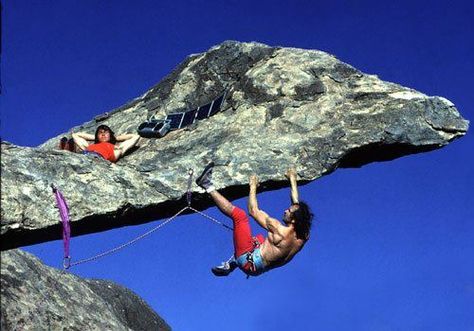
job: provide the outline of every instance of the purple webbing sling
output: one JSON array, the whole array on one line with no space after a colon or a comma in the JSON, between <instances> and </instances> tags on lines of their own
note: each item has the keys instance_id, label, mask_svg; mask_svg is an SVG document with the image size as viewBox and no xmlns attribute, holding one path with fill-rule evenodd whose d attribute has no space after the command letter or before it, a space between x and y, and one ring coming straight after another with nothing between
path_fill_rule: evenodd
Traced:
<instances>
[{"instance_id":1,"label":"purple webbing sling","mask_svg":"<svg viewBox=\"0 0 474 331\"><path fill-rule=\"evenodd\" d=\"M69 208L62 194L58 189L53 186L53 191L55 195L56 201L59 211L63 229L62 233L64 248L64 253L63 268L68 269L70 265L69 245L70 239L70 235L69 212Z\"/></svg>"}]
</instances>

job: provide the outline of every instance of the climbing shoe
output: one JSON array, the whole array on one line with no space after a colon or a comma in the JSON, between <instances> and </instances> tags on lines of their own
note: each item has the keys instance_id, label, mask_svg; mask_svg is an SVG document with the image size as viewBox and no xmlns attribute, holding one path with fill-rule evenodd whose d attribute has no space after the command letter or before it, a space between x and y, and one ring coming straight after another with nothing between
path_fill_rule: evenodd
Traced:
<instances>
[{"instance_id":1,"label":"climbing shoe","mask_svg":"<svg viewBox=\"0 0 474 331\"><path fill-rule=\"evenodd\" d=\"M205 168L201 174L196 180L196 184L201 187L203 188L209 193L215 190L215 188L212 183L212 173L214 165L214 162L210 162Z\"/></svg>"},{"instance_id":2,"label":"climbing shoe","mask_svg":"<svg viewBox=\"0 0 474 331\"><path fill-rule=\"evenodd\" d=\"M219 266L214 267L211 269L212 273L216 276L227 276L237 267L237 263L235 261L231 261L229 262L224 262Z\"/></svg>"}]
</instances>

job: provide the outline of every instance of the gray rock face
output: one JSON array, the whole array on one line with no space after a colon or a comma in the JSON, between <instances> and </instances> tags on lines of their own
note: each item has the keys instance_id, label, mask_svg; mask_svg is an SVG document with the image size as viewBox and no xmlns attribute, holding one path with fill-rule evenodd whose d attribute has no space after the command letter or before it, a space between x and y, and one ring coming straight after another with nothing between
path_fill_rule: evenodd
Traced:
<instances>
[{"instance_id":1,"label":"gray rock face","mask_svg":"<svg viewBox=\"0 0 474 331\"><path fill-rule=\"evenodd\" d=\"M35 257L30 254L20 250L11 250L1 253L1 295L2 299L1 320L1 330L134 330L170 330L170 328L146 303L131 291L109 281L81 279L78 277L44 265Z\"/></svg>"},{"instance_id":2,"label":"gray rock face","mask_svg":"<svg viewBox=\"0 0 474 331\"><path fill-rule=\"evenodd\" d=\"M69 202L75 235L104 230L129 224L137 224L171 215L182 207L181 198L186 189L187 171L191 168L198 172L212 159L217 165L214 176L216 187L232 198L246 196L248 175L258 173L264 191L287 185L283 175L288 166L295 165L301 182L308 182L330 173L339 167L358 167L369 162L390 160L403 155L427 151L442 147L467 132L469 122L462 118L452 103L441 97L430 97L414 90L367 75L321 51L271 47L256 43L226 42L204 53L190 56L168 76L144 94L110 113L106 119L93 120L73 129L93 133L98 124L108 124L116 133L135 132L139 124L155 113L164 118L166 114L196 107L216 98L227 88L228 92L222 112L186 128L172 132L160 139L142 139L138 149L115 164L56 149L59 137L51 139L38 148L25 148L2 143L2 192L1 221L2 249L59 238L58 214L49 185L54 182L63 192ZM197 208L205 208L211 202L195 193ZM193 191L202 192L194 184Z\"/></svg>"}]
</instances>

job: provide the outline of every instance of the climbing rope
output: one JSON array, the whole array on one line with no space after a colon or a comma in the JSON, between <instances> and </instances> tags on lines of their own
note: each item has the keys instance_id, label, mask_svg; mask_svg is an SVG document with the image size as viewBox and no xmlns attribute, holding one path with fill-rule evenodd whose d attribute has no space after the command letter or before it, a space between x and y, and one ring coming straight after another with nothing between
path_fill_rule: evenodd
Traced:
<instances>
[{"instance_id":1,"label":"climbing rope","mask_svg":"<svg viewBox=\"0 0 474 331\"><path fill-rule=\"evenodd\" d=\"M190 206L188 208L193 211L210 220L216 223L221 225L227 229L231 231L233 231L233 228L225 224L214 218L213 217L206 214Z\"/></svg>"},{"instance_id":2,"label":"climbing rope","mask_svg":"<svg viewBox=\"0 0 474 331\"><path fill-rule=\"evenodd\" d=\"M165 225L173 220L182 213L190 207L186 206L173 216L147 232L121 245L109 250L91 257L74 262L70 263L69 266L70 267L89 262L97 260L108 255L110 255L135 243L140 240L148 236L156 231Z\"/></svg>"},{"instance_id":3,"label":"climbing rope","mask_svg":"<svg viewBox=\"0 0 474 331\"><path fill-rule=\"evenodd\" d=\"M67 239L67 247L65 242L65 256L63 262L63 268L68 269L71 267L97 260L108 255L110 255L129 246L150 235L175 219L181 214L187 210L193 211L207 219L213 221L213 222L222 226L231 231L233 230L233 228L221 222L215 218L204 213L196 209L191 206L192 198L192 193L191 189L192 183L193 170L189 168L188 175L189 175L186 195L187 205L171 217L145 233L129 241L116 247L88 258L83 259L75 262L71 262L71 258L69 255L69 236ZM68 217L68 208L65 212L57 199L60 213L62 219ZM67 205L61 193L54 187L54 192L58 198L59 195L66 206ZM63 220L63 233L65 230L66 225Z\"/></svg>"}]
</instances>

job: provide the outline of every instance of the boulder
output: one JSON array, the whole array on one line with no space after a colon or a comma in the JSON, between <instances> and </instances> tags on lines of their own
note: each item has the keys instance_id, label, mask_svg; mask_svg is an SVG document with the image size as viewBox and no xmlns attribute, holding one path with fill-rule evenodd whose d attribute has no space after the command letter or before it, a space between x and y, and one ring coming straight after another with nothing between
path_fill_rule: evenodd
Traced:
<instances>
[{"instance_id":1,"label":"boulder","mask_svg":"<svg viewBox=\"0 0 474 331\"><path fill-rule=\"evenodd\" d=\"M115 164L103 160L56 149L61 136L52 138L37 148L20 147L4 142L1 147L2 157L1 235L2 250L60 238L61 232L50 184L54 184L61 189L71 208L70 214L75 235L105 230L131 224L138 224L170 216L183 207L189 169L199 172L210 160L216 162L215 185L232 199L247 195L248 175L255 173L259 176L262 190L272 190L288 185L283 175L289 166L296 167L300 184L308 183L341 167L358 167L374 161L387 161L405 155L433 150L444 146L467 133L468 124L449 100L438 96L429 96L409 88L380 80L377 76L366 74L322 51L267 46L259 43L244 43L229 41L216 46L201 54L191 55L157 85L120 108L101 115L73 129L93 133L99 124L107 124L117 133L136 132L138 125L151 117L163 118L168 114L204 105L227 91L222 110L214 116L168 134L161 139L142 139L137 148ZM201 209L211 205L201 189L193 184L194 206Z\"/></svg>"},{"instance_id":2,"label":"boulder","mask_svg":"<svg viewBox=\"0 0 474 331\"><path fill-rule=\"evenodd\" d=\"M82 279L69 273L46 266L34 256L17 249L1 252L1 295L2 299L1 320L1 330L75 330L79 331L88 330L171 330L167 323L151 309L148 304L131 291L110 281L87 279Z\"/></svg>"}]
</instances>

